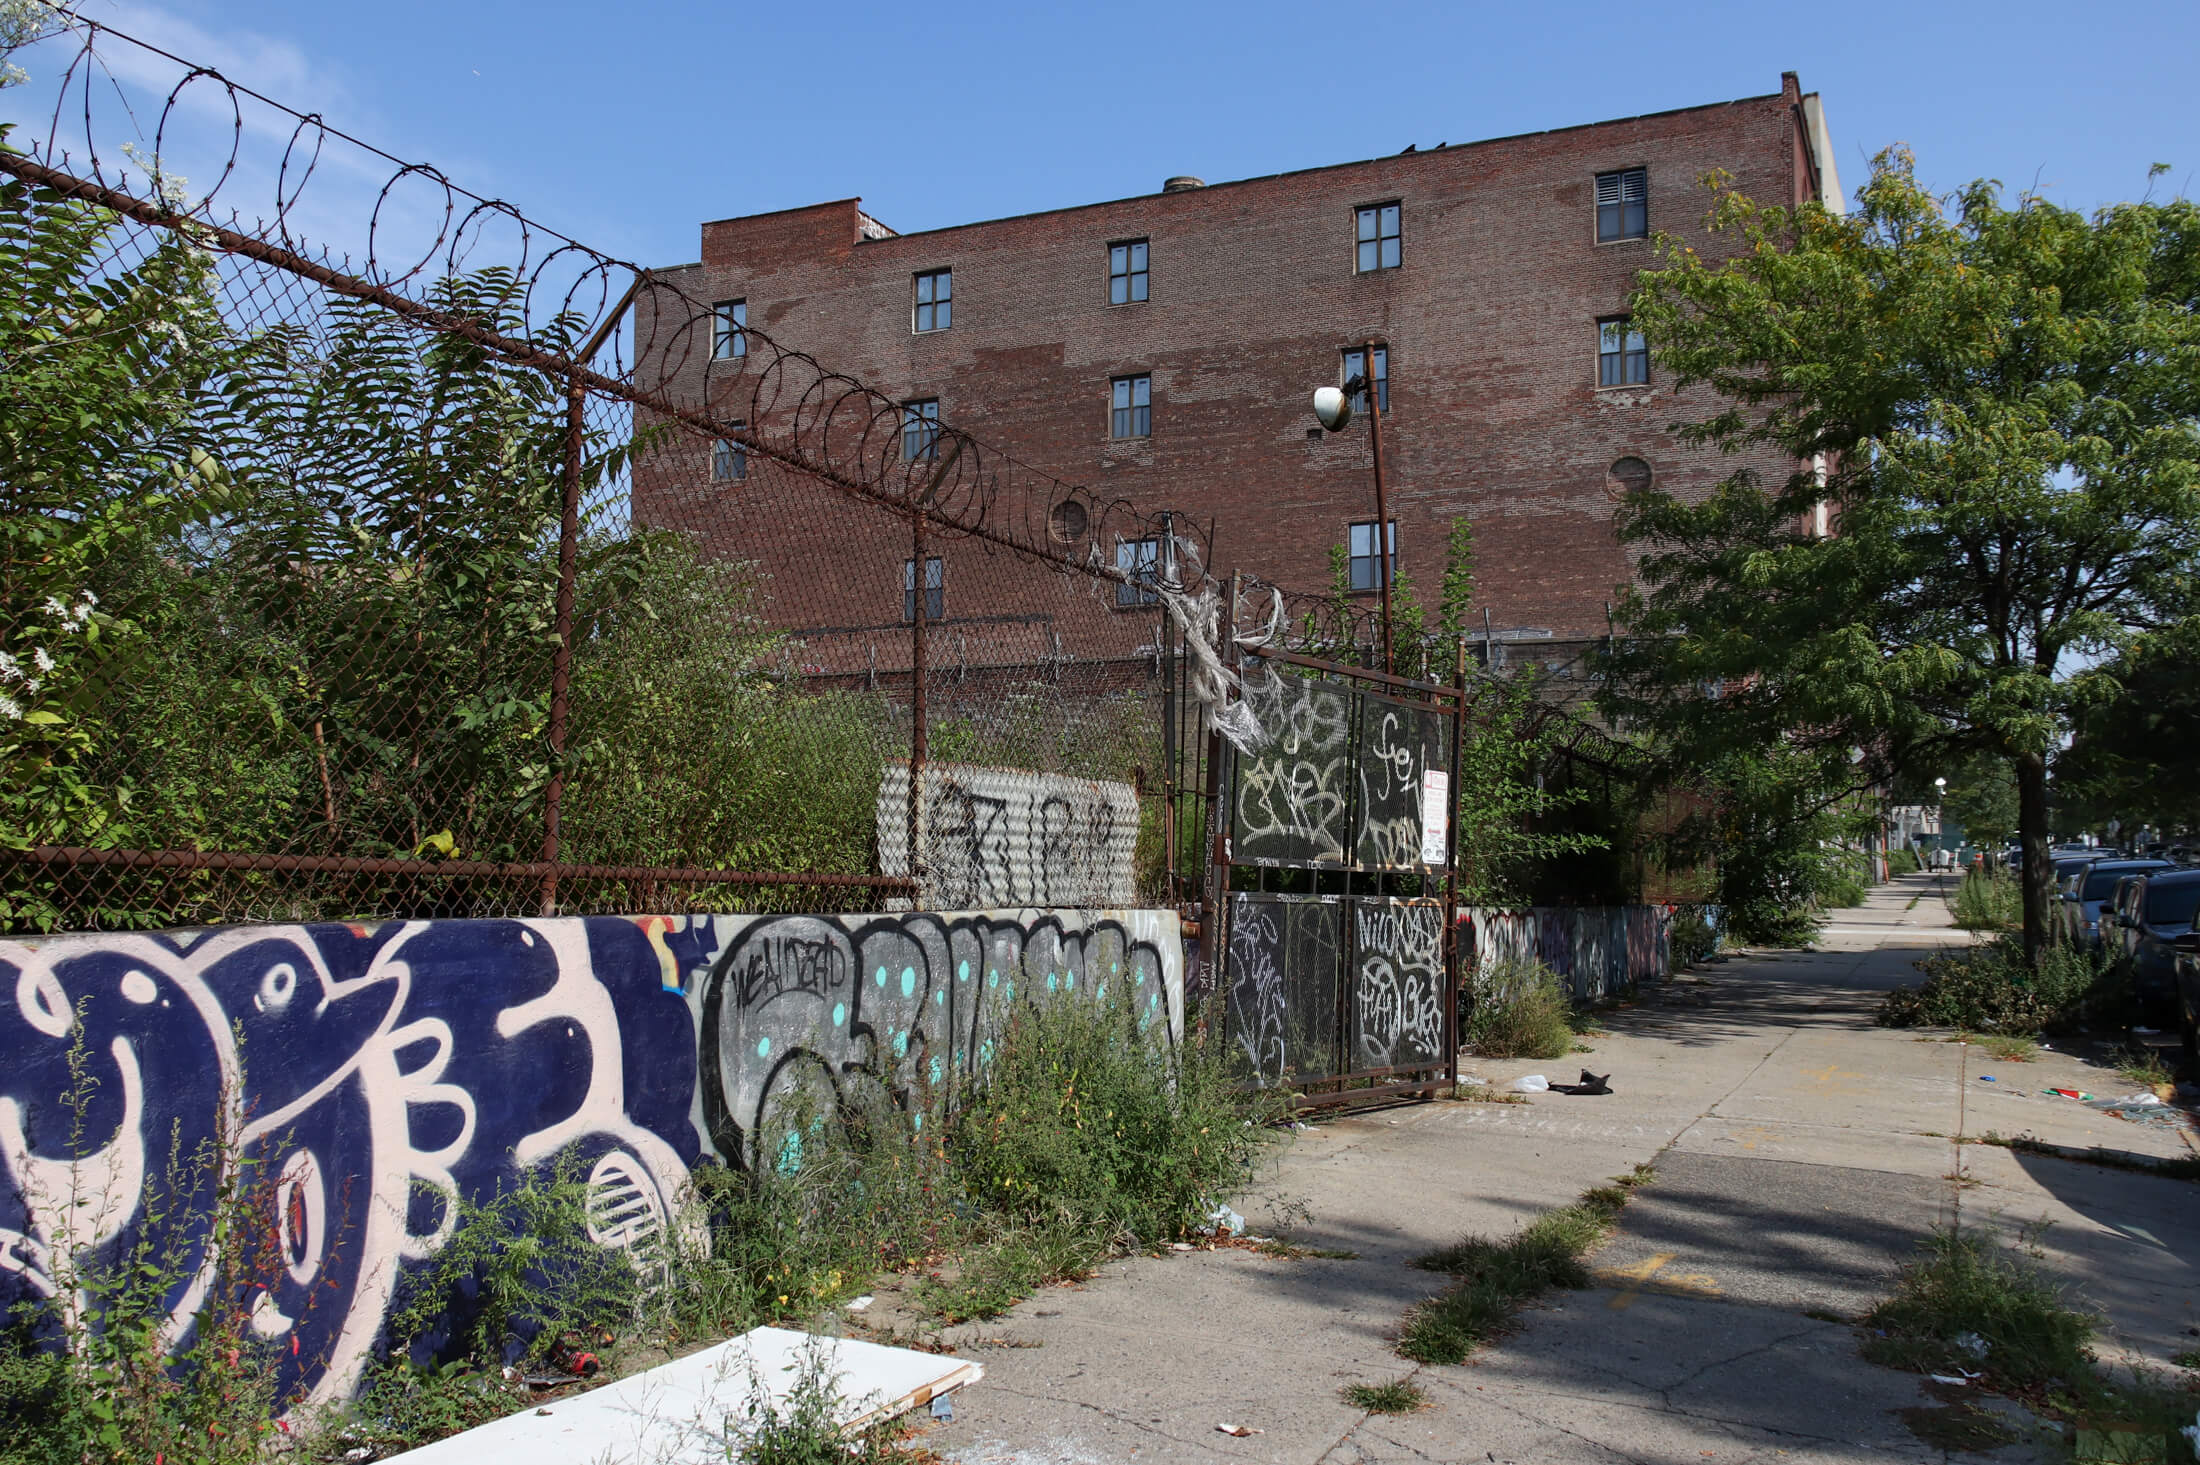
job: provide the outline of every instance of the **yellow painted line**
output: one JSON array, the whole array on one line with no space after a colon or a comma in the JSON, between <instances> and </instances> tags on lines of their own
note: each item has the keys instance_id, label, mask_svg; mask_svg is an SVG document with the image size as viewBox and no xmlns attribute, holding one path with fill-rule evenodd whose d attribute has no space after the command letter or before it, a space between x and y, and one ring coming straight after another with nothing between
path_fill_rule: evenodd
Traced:
<instances>
[{"instance_id":1,"label":"yellow painted line","mask_svg":"<svg viewBox=\"0 0 2200 1465\"><path fill-rule=\"evenodd\" d=\"M1645 1291L1658 1295L1718 1298L1724 1294L1710 1276L1663 1271L1676 1254L1658 1253L1630 1267L1601 1269L1593 1274L1595 1279L1618 1290L1608 1304L1609 1310L1625 1310Z\"/></svg>"}]
</instances>

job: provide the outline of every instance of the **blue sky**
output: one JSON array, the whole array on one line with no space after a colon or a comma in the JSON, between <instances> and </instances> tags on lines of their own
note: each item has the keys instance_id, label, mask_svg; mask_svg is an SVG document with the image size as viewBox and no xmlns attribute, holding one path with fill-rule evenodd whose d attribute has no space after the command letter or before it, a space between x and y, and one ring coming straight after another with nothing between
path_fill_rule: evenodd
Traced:
<instances>
[{"instance_id":1,"label":"blue sky","mask_svg":"<svg viewBox=\"0 0 2200 1465\"><path fill-rule=\"evenodd\" d=\"M1844 6L1463 5L1199 4L1058 7L996 4L579 4L556 0L380 0L370 7L273 0L85 0L85 12L151 36L406 157L434 161L456 180L620 256L658 265L694 259L700 221L859 194L872 214L905 231L1149 191L1175 172L1215 181L1772 91L1786 68L1824 95L1844 181L1860 178L1874 149L1907 140L1936 186L1989 175L2086 209L2144 193L2151 162L2174 165L2157 192L2200 188L2200 114L2188 95L2200 40L2200 4L1867 3Z\"/></svg>"}]
</instances>

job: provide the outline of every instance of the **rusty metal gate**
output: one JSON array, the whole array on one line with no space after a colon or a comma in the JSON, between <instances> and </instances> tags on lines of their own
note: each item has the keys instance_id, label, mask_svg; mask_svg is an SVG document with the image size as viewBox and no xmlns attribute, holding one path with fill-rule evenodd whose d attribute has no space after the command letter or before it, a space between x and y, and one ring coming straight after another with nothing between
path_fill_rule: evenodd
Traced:
<instances>
[{"instance_id":1,"label":"rusty metal gate","mask_svg":"<svg viewBox=\"0 0 2200 1465\"><path fill-rule=\"evenodd\" d=\"M1220 780L1228 808L1215 820L1207 911L1223 917L1216 941L1226 1037L1258 1085L1290 1085L1306 1108L1425 1094L1457 1081L1456 810L1464 694L1461 686L1419 681L1295 653L1241 648L1246 701L1263 731L1255 752L1227 755Z\"/></svg>"}]
</instances>

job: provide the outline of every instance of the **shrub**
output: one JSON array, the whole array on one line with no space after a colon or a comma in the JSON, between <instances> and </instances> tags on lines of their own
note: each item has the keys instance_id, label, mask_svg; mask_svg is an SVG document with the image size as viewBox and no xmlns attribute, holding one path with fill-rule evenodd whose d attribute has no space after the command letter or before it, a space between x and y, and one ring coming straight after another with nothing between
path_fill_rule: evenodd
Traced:
<instances>
[{"instance_id":1,"label":"shrub","mask_svg":"<svg viewBox=\"0 0 2200 1465\"><path fill-rule=\"evenodd\" d=\"M1669 935L1669 967L1675 971L1684 970L1714 953L1719 945L1719 935L1700 906L1683 908L1675 917Z\"/></svg>"},{"instance_id":2,"label":"shrub","mask_svg":"<svg viewBox=\"0 0 2200 1465\"><path fill-rule=\"evenodd\" d=\"M1270 1132L1259 1122L1282 1096L1250 1096L1238 1087L1220 1043L1195 1033L1174 1049L1140 1024L1144 1010L1121 991L1111 1000L1103 992L1090 999L1068 997L1012 1008L1001 1027L995 1054L951 1123L947 1150L961 1185L974 1202L1012 1221L1039 1224L1064 1220L1108 1234L1126 1232L1147 1244L1182 1235L1203 1223L1214 1202L1242 1186Z\"/></svg>"},{"instance_id":3,"label":"shrub","mask_svg":"<svg viewBox=\"0 0 2200 1465\"><path fill-rule=\"evenodd\" d=\"M2029 1036L2091 1018L2115 1015L2129 1006L2130 997L2118 973L2099 956L2058 945L2043 950L2036 970L2025 962L2020 941L2008 936L1923 959L1915 964L1927 979L1920 986L1896 988L1883 999L1877 1014L1879 1024L1891 1027L1947 1026L1989 1033Z\"/></svg>"},{"instance_id":4,"label":"shrub","mask_svg":"<svg viewBox=\"0 0 2200 1465\"><path fill-rule=\"evenodd\" d=\"M1558 977L1538 961L1528 959L1503 961L1473 974L1470 986L1471 1005L1463 1027L1468 1045L1481 1055L1493 1058L1556 1058L1572 1051L1574 1040L1569 996Z\"/></svg>"},{"instance_id":5,"label":"shrub","mask_svg":"<svg viewBox=\"0 0 2200 1465\"><path fill-rule=\"evenodd\" d=\"M1890 877L1917 873L1921 871L1921 863L1915 849L1905 847L1888 851L1887 859Z\"/></svg>"}]
</instances>

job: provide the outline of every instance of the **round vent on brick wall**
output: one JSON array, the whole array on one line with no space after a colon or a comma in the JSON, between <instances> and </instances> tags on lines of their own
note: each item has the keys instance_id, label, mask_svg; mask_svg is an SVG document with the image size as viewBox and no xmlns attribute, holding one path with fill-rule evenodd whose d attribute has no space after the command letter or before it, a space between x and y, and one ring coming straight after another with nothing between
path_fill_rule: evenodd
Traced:
<instances>
[{"instance_id":1,"label":"round vent on brick wall","mask_svg":"<svg viewBox=\"0 0 2200 1465\"><path fill-rule=\"evenodd\" d=\"M1048 533L1055 543L1066 545L1076 543L1084 537L1089 523L1088 512L1082 504L1073 499L1066 499L1053 506L1048 517Z\"/></svg>"},{"instance_id":2,"label":"round vent on brick wall","mask_svg":"<svg viewBox=\"0 0 2200 1465\"><path fill-rule=\"evenodd\" d=\"M1615 461L1608 470L1606 484L1607 494L1616 502L1631 493L1647 489L1653 481L1653 472L1649 464L1639 457L1627 456Z\"/></svg>"}]
</instances>

